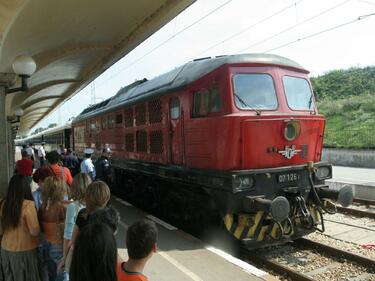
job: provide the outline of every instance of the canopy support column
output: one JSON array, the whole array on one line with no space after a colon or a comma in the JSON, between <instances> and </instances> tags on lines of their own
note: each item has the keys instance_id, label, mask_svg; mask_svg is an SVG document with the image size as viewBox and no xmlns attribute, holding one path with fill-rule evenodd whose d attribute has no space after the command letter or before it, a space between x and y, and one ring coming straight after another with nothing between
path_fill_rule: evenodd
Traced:
<instances>
[{"instance_id":1,"label":"canopy support column","mask_svg":"<svg viewBox=\"0 0 375 281\"><path fill-rule=\"evenodd\" d=\"M11 174L10 165L10 161L9 152L11 148L10 143L9 126L6 115L5 102L5 88L0 85L0 197L4 198L7 190L8 184Z\"/></svg>"}]
</instances>

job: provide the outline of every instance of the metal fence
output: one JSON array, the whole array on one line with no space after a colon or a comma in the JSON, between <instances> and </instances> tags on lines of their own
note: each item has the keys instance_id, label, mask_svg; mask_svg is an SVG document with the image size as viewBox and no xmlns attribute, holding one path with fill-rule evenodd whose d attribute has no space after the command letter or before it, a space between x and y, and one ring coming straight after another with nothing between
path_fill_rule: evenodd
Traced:
<instances>
[{"instance_id":1,"label":"metal fence","mask_svg":"<svg viewBox=\"0 0 375 281\"><path fill-rule=\"evenodd\" d=\"M326 129L325 133L324 144L325 147L344 148L355 148L362 149L360 148L369 149L375 149L375 127L364 127L364 128L333 130Z\"/></svg>"}]
</instances>

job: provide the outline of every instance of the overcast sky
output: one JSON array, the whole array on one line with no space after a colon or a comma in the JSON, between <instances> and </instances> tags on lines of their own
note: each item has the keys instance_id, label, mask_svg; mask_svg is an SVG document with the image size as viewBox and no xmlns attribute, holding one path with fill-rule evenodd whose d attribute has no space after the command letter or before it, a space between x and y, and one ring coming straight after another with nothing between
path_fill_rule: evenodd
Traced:
<instances>
[{"instance_id":1,"label":"overcast sky","mask_svg":"<svg viewBox=\"0 0 375 281\"><path fill-rule=\"evenodd\" d=\"M375 0L250 0L198 0L174 19L96 79L93 86L89 85L33 128L44 127L51 123L65 123L71 116L76 116L91 103L91 93L95 91L96 103L114 95L120 88L139 79L145 78L150 79L189 61L200 57L246 53L259 53L266 52L283 56L294 60L310 71L313 77L335 69L345 69L349 67L375 65L375 15L358 19L359 17L375 13Z\"/></svg>"}]
</instances>

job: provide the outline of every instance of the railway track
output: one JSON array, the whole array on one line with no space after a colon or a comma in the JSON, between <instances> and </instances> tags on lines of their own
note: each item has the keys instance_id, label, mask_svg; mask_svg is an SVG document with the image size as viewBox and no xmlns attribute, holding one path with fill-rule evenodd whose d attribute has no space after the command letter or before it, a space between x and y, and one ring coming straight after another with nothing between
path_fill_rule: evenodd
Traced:
<instances>
[{"instance_id":1,"label":"railway track","mask_svg":"<svg viewBox=\"0 0 375 281\"><path fill-rule=\"evenodd\" d=\"M375 280L375 260L343 250L326 245L309 239L301 238L287 245L284 245L269 249L259 250L255 252L251 250L244 250L243 255L244 259L259 266L264 266L269 270L278 274L289 280L303 281L320 280Z\"/></svg>"},{"instance_id":2,"label":"railway track","mask_svg":"<svg viewBox=\"0 0 375 281\"><path fill-rule=\"evenodd\" d=\"M375 212L373 211L365 210L354 208L352 208L337 206L337 211L344 214L352 215L358 217L365 217L375 219ZM359 205L364 205L368 210L370 207L371 206L375 206L375 200L369 200L357 198L354 198L353 203L355 203Z\"/></svg>"}]
</instances>

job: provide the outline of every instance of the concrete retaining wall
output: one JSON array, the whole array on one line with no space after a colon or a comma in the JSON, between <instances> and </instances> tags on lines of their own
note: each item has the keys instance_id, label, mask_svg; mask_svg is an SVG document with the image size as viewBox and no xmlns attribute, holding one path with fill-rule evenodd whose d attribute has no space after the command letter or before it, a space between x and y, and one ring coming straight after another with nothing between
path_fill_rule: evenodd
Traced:
<instances>
[{"instance_id":1,"label":"concrete retaining wall","mask_svg":"<svg viewBox=\"0 0 375 281\"><path fill-rule=\"evenodd\" d=\"M375 150L362 150L344 149L324 148L322 155L322 160L330 163L334 165L347 166L354 167L375 168Z\"/></svg>"}]
</instances>

